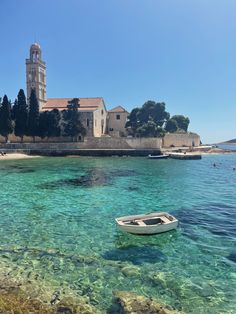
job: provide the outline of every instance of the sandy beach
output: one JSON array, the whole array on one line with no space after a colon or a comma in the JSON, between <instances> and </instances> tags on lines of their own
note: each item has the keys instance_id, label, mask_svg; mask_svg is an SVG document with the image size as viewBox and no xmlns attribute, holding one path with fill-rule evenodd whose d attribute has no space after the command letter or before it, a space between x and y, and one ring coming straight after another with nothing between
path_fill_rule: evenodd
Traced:
<instances>
[{"instance_id":1,"label":"sandy beach","mask_svg":"<svg viewBox=\"0 0 236 314\"><path fill-rule=\"evenodd\" d=\"M9 153L2 155L0 153L0 161L3 160L13 160L22 159L37 158L41 156L33 155L29 155L21 153Z\"/></svg>"}]
</instances>

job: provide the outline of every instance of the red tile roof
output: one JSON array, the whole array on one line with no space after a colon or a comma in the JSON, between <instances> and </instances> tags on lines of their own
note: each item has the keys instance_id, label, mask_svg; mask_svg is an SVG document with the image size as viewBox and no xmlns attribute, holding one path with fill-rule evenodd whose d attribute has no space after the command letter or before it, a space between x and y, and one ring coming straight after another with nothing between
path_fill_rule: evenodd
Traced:
<instances>
[{"instance_id":1,"label":"red tile roof","mask_svg":"<svg viewBox=\"0 0 236 314\"><path fill-rule=\"evenodd\" d=\"M98 109L100 107L104 105L104 103L103 98L99 97L95 98L79 98L79 106L78 110L81 111L94 111ZM56 109L61 110L67 109L68 101L72 100L74 98L48 98L46 104L43 105L42 110L43 111Z\"/></svg>"},{"instance_id":2,"label":"red tile roof","mask_svg":"<svg viewBox=\"0 0 236 314\"><path fill-rule=\"evenodd\" d=\"M114 108L108 111L108 112L113 113L111 112L118 113L127 112L122 106L118 106Z\"/></svg>"}]
</instances>

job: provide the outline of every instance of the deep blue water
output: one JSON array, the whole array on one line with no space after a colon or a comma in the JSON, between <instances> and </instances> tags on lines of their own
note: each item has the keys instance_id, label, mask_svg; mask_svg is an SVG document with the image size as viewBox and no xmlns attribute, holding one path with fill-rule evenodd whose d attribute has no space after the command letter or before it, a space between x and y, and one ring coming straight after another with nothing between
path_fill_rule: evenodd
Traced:
<instances>
[{"instance_id":1,"label":"deep blue water","mask_svg":"<svg viewBox=\"0 0 236 314\"><path fill-rule=\"evenodd\" d=\"M33 294L42 299L56 291L87 299L92 304L104 311L111 305L112 291L117 290L133 291L138 294L154 298L177 309L190 313L236 313L236 173L233 169L236 165L236 155L205 155L202 160L149 160L145 158L41 158L17 161L1 161L0 166L0 266L13 278L23 280L27 287L29 295ZM114 221L115 217L153 211L167 211L175 215L180 221L179 230L159 235L145 237L126 234L118 230Z\"/></svg>"},{"instance_id":2,"label":"deep blue water","mask_svg":"<svg viewBox=\"0 0 236 314\"><path fill-rule=\"evenodd\" d=\"M217 147L224 149L236 151L236 144L217 144Z\"/></svg>"}]
</instances>

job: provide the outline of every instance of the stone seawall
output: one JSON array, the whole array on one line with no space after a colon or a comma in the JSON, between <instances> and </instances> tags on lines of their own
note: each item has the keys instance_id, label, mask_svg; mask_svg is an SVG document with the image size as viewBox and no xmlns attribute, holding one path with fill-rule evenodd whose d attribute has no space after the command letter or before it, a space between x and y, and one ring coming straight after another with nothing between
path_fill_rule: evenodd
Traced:
<instances>
[{"instance_id":1,"label":"stone seawall","mask_svg":"<svg viewBox=\"0 0 236 314\"><path fill-rule=\"evenodd\" d=\"M24 137L22 144L21 139L11 134L9 138L10 143L21 145L33 145L34 148L36 144L37 145L44 145L48 146L55 145L63 145L63 147L69 147L73 146L77 148L96 149L106 148L109 149L115 149L119 148L123 149L128 148L134 148L138 149L147 148L160 148L162 141L160 138L139 138L117 137L112 137L108 136L100 137L85 137L83 141L76 142L72 142L70 137L59 137L51 138L47 139L47 138L43 139L36 137L34 143L32 137ZM3 146L5 143L5 138L0 135L0 142Z\"/></svg>"},{"instance_id":2,"label":"stone seawall","mask_svg":"<svg viewBox=\"0 0 236 314\"><path fill-rule=\"evenodd\" d=\"M23 152L29 154L52 155L54 156L71 155L102 156L123 155L142 156L150 154L160 154L162 145L162 143L164 147L168 147L187 146L185 147L199 146L200 140L199 136L191 133L181 134L175 133L177 134L168 134L163 138L136 138L122 137L120 138L104 137L97 138L93 137L85 137L84 141L74 142L36 142L34 143L30 142L18 143L20 142L0 143L0 150L8 152Z\"/></svg>"},{"instance_id":3,"label":"stone seawall","mask_svg":"<svg viewBox=\"0 0 236 314\"><path fill-rule=\"evenodd\" d=\"M157 138L124 138L126 137L118 138L105 137L97 138L92 137L90 138L85 138L84 141L74 142L38 142L32 143L26 142L20 143L16 142L12 142L8 144L4 143L1 144L0 147L10 148L33 149L39 149L43 148L48 149L160 149L161 145L161 139Z\"/></svg>"},{"instance_id":4,"label":"stone seawall","mask_svg":"<svg viewBox=\"0 0 236 314\"><path fill-rule=\"evenodd\" d=\"M7 154L14 153L21 153L29 155L52 156L83 156L100 157L123 156L131 156L135 157L142 156L148 156L149 154L158 155L161 153L160 150L156 149L44 149L46 148L38 149L19 149L9 148L5 149L5 148L1 150Z\"/></svg>"},{"instance_id":5,"label":"stone seawall","mask_svg":"<svg viewBox=\"0 0 236 314\"><path fill-rule=\"evenodd\" d=\"M7 143L0 145L0 150L4 150L6 152L23 152L29 154L35 154L51 156L77 155L96 156L109 156L116 155L121 156L125 155L136 156L144 156L150 154L160 154L160 146L161 140L157 138L142 138L138 139L134 138L118 138L104 137L102 138L85 138L85 140L80 142L50 143L52 142L30 143Z\"/></svg>"},{"instance_id":6,"label":"stone seawall","mask_svg":"<svg viewBox=\"0 0 236 314\"><path fill-rule=\"evenodd\" d=\"M173 147L171 146L178 147L182 146L191 147L195 147L200 145L200 137L198 134L192 133L168 133L164 136L163 141L163 147Z\"/></svg>"}]
</instances>

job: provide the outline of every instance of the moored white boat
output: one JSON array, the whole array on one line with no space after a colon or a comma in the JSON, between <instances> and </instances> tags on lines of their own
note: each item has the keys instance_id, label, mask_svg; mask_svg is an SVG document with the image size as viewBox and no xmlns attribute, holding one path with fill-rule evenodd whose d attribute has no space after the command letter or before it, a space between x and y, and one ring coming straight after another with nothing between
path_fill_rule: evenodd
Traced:
<instances>
[{"instance_id":1,"label":"moored white boat","mask_svg":"<svg viewBox=\"0 0 236 314\"><path fill-rule=\"evenodd\" d=\"M134 234L147 235L156 234L166 232L177 228L178 224L178 220L173 216L165 212L152 212L154 213L135 215L127 216L116 218L116 222L119 228L123 231Z\"/></svg>"},{"instance_id":2,"label":"moored white boat","mask_svg":"<svg viewBox=\"0 0 236 314\"><path fill-rule=\"evenodd\" d=\"M166 154L160 155L153 155L149 154L148 157L148 159L166 159L170 156L168 155L164 155Z\"/></svg>"},{"instance_id":3,"label":"moored white boat","mask_svg":"<svg viewBox=\"0 0 236 314\"><path fill-rule=\"evenodd\" d=\"M177 159L186 160L193 159L191 160L197 159L201 159L202 157L202 155L198 153L192 152L194 153L190 152L170 152L169 155L170 158Z\"/></svg>"}]
</instances>

